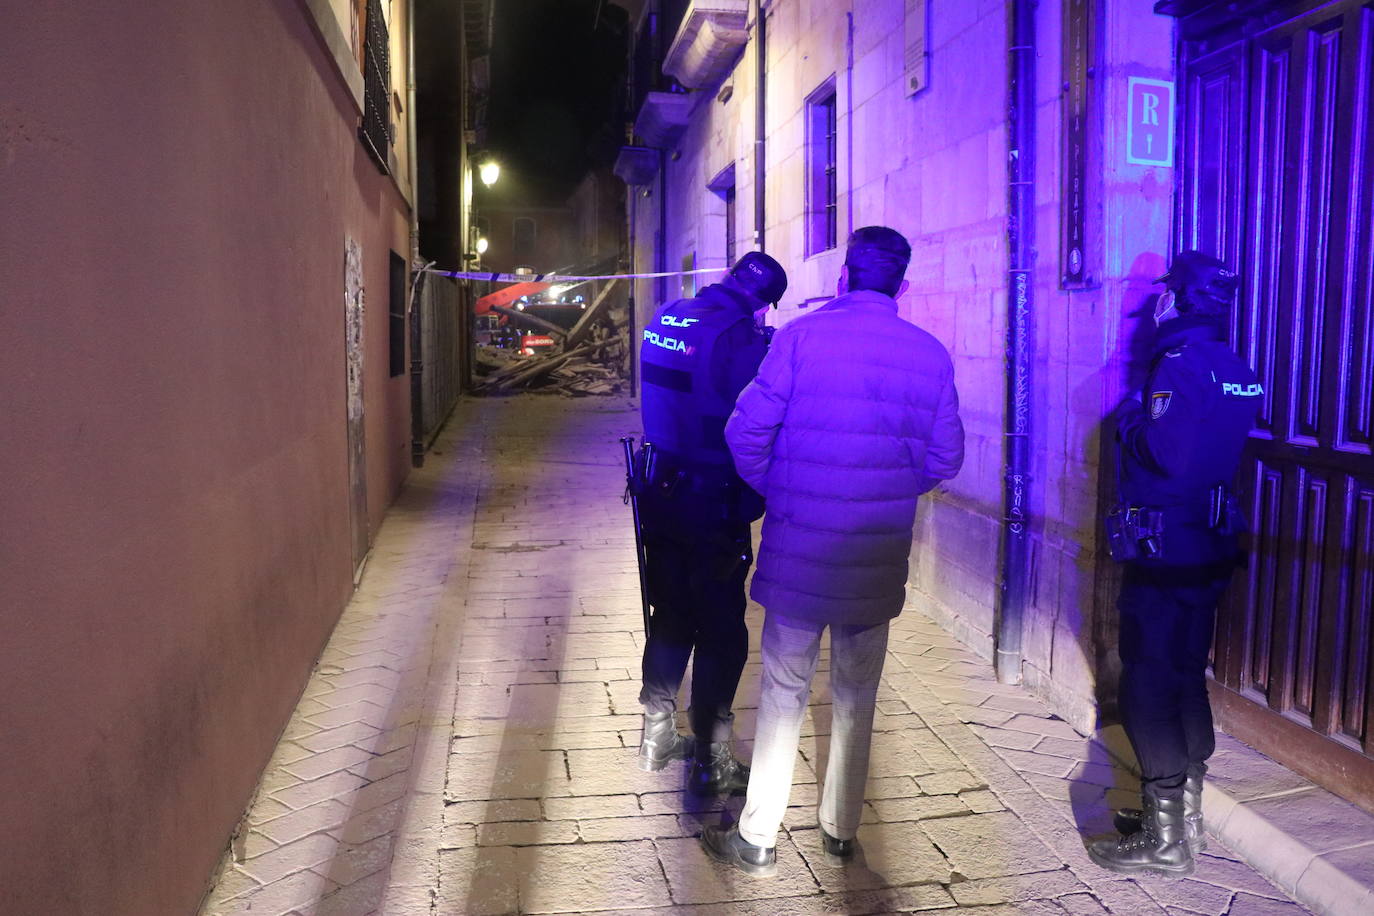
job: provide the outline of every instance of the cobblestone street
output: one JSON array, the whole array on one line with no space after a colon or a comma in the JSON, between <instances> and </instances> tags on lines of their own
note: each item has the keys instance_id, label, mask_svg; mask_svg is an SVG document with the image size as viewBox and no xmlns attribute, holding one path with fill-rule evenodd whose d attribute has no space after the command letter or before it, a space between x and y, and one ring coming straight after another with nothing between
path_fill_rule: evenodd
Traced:
<instances>
[{"instance_id":1,"label":"cobblestone street","mask_svg":"<svg viewBox=\"0 0 1374 916\"><path fill-rule=\"evenodd\" d=\"M303 695L203 912L207 916L566 913L863 914L966 908L978 913L1252 916L1307 913L1213 839L1192 879L1125 881L1090 864L1081 837L1110 832L1110 809L1134 801L1130 774L1021 689L997 684L990 666L921 614L916 601L894 624L880 699L859 861L844 870L825 865L815 821L816 773L823 772L830 715L824 675L817 678L774 879L748 879L708 860L694 837L726 809L736 815L743 801L701 802L684 792L685 767L642 773L634 764L640 721L638 668L643 636L629 510L620 501L624 472L618 437L639 430L630 400L525 397L462 400L422 470L416 471L383 525L364 576ZM741 755L748 758L759 686L757 644L763 610L750 605L754 652L737 697Z\"/></svg>"}]
</instances>

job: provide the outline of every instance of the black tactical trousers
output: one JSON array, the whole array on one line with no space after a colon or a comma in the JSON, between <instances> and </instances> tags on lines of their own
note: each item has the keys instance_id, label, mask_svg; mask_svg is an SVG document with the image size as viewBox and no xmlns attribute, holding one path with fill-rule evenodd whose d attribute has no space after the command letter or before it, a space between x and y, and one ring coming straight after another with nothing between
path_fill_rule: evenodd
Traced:
<instances>
[{"instance_id":1,"label":"black tactical trousers","mask_svg":"<svg viewBox=\"0 0 1374 916\"><path fill-rule=\"evenodd\" d=\"M744 619L746 604L744 584L752 557L747 523L727 524L682 533L677 538L650 530L653 522L645 519L648 593L655 610L643 658L643 683L640 699L647 712L673 711L690 655L694 654L689 717L693 734L702 741L726 741L731 735L733 700L748 653L748 634ZM739 560L741 548L748 558Z\"/></svg>"},{"instance_id":2,"label":"black tactical trousers","mask_svg":"<svg viewBox=\"0 0 1374 916\"><path fill-rule=\"evenodd\" d=\"M1120 624L1118 651L1123 665L1119 688L1119 709L1124 728L1140 763L1143 787L1161 797L1181 797L1183 781L1190 773L1201 776L1216 744L1205 678L1217 606L1231 576L1231 565L1205 567L1167 567L1127 564L1119 598Z\"/></svg>"}]
</instances>

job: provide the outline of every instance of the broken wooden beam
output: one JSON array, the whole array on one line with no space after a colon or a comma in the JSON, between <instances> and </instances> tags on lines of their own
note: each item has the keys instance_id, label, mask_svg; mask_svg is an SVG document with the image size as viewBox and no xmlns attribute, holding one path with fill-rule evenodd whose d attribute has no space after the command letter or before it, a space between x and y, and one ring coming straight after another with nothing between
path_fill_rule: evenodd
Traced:
<instances>
[{"instance_id":1,"label":"broken wooden beam","mask_svg":"<svg viewBox=\"0 0 1374 916\"><path fill-rule=\"evenodd\" d=\"M596 297L592 304L588 306L572 329L567 332L564 346L569 348L577 346L590 331L595 322L608 307L610 300L609 295L619 281L613 278L601 291Z\"/></svg>"},{"instance_id":2,"label":"broken wooden beam","mask_svg":"<svg viewBox=\"0 0 1374 916\"><path fill-rule=\"evenodd\" d=\"M569 334L568 330L558 325L523 311L501 306L492 306L491 310L529 327L535 328L560 339L566 338Z\"/></svg>"}]
</instances>

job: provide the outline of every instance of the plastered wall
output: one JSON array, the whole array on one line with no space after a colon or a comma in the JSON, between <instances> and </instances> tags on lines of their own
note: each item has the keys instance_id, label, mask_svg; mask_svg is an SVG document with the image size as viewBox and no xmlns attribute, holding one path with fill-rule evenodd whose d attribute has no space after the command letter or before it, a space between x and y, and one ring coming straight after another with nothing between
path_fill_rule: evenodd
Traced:
<instances>
[{"instance_id":1,"label":"plastered wall","mask_svg":"<svg viewBox=\"0 0 1374 916\"><path fill-rule=\"evenodd\" d=\"M0 45L0 211L0 428L0 737L1 910L7 913L185 914L193 911L320 649L352 589L345 409L343 277L345 237L361 243L366 287L365 384L368 516L374 531L409 467L407 378L387 378L387 268L389 251L408 254L406 204L394 183L376 170L355 137L356 109L302 3L196 4L153 0L137 4L24 4L9 12Z\"/></svg>"}]
</instances>

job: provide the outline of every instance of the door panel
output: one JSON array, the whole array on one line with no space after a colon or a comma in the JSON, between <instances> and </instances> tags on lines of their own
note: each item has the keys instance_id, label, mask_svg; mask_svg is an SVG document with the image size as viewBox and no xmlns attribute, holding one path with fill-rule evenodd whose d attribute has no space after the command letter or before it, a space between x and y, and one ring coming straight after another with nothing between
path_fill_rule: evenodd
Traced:
<instances>
[{"instance_id":1,"label":"door panel","mask_svg":"<svg viewBox=\"0 0 1374 916\"><path fill-rule=\"evenodd\" d=\"M1336 346L1339 352L1337 448L1352 454L1369 456L1374 442L1374 321L1374 130L1374 26L1374 8L1360 10L1357 49L1351 54L1353 107L1358 116L1352 126L1348 177L1344 187L1344 199L1350 203L1347 220L1350 235L1349 258L1342 280L1341 311L1337 325L1339 337Z\"/></svg>"},{"instance_id":2,"label":"door panel","mask_svg":"<svg viewBox=\"0 0 1374 916\"><path fill-rule=\"evenodd\" d=\"M1323 324L1326 314L1329 256L1340 256L1331 239L1332 178L1336 115L1335 111L1341 43L1340 19L1296 35L1296 80L1289 84L1301 94L1301 119L1293 122L1297 135L1293 150L1297 158L1292 164L1299 177L1294 192L1298 195L1289 212L1295 217L1297 257L1294 264L1293 347L1288 384L1288 442L1306 447L1318 444L1321 370L1323 366Z\"/></svg>"},{"instance_id":3,"label":"door panel","mask_svg":"<svg viewBox=\"0 0 1374 916\"><path fill-rule=\"evenodd\" d=\"M1252 521L1247 567L1237 576L1219 616L1214 668L1219 719L1243 739L1374 811L1374 438L1374 318L1374 76L1374 1L1333 0L1286 19L1271 12L1192 35L1185 20L1182 44L1178 240L1214 252L1239 266L1243 285L1233 317L1233 344L1259 376L1266 393L1237 483Z\"/></svg>"},{"instance_id":4,"label":"door panel","mask_svg":"<svg viewBox=\"0 0 1374 916\"><path fill-rule=\"evenodd\" d=\"M1181 247L1213 251L1232 264L1239 249L1240 207L1241 197L1234 188L1242 173L1241 160L1245 139L1245 123L1242 117L1245 80L1245 61L1242 45L1236 44L1209 55L1198 63L1187 84L1187 98L1183 113L1186 123L1179 132L1184 144L1182 177L1185 219L1180 224L1184 229Z\"/></svg>"},{"instance_id":5,"label":"door panel","mask_svg":"<svg viewBox=\"0 0 1374 916\"><path fill-rule=\"evenodd\" d=\"M1237 326L1233 329L1234 339L1243 344L1242 354L1257 374L1266 392L1275 390L1276 349L1279 336L1280 263L1282 248L1280 217L1286 187L1285 146L1287 118L1289 54L1286 47L1260 48L1257 52L1251 118L1250 189L1246 223L1255 229L1247 237L1241 264L1247 292L1236 311ZM1257 433L1271 438L1274 433L1273 400L1264 398L1257 423Z\"/></svg>"}]
</instances>

